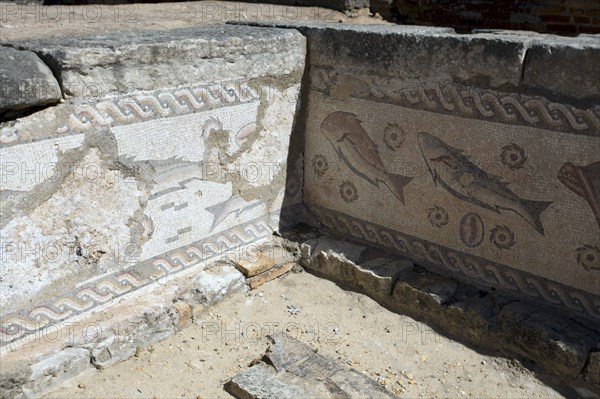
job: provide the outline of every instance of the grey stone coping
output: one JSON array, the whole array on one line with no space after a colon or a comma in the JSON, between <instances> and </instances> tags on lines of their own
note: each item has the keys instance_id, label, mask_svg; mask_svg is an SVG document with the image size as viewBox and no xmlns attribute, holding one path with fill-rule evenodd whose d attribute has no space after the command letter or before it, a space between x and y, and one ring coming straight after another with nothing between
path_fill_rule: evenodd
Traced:
<instances>
[{"instance_id":1,"label":"grey stone coping","mask_svg":"<svg viewBox=\"0 0 600 399\"><path fill-rule=\"evenodd\" d=\"M308 37L311 57L310 66L331 64L351 70L369 70L378 75L391 75L399 79L429 81L444 81L451 80L484 88L492 88L541 95L555 101L583 106L592 106L600 102L600 35L583 35L574 38L528 32L497 31L466 34L456 34L452 28L445 28L402 25L352 25L328 23L286 22L247 22L246 25L297 29Z\"/></svg>"}]
</instances>

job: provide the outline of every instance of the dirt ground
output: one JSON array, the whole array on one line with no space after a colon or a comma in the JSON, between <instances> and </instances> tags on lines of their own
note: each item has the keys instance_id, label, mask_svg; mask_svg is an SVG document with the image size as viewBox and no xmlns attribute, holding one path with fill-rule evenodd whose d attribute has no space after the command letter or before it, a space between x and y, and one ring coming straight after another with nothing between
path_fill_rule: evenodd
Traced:
<instances>
[{"instance_id":1,"label":"dirt ground","mask_svg":"<svg viewBox=\"0 0 600 399\"><path fill-rule=\"evenodd\" d=\"M268 346L267 334L277 331L285 331L311 346L318 352L331 357L370 376L399 397L504 398L556 398L563 397L515 361L481 355L468 347L437 334L427 326L410 318L390 312L366 296L342 290L333 283L304 272L288 274L245 294L237 294L212 307L202 315L203 325L193 325L162 342L140 350L135 357L101 371L94 370L70 380L43 397L47 398L231 398L223 389L223 384L264 354Z\"/></svg>"},{"instance_id":2,"label":"dirt ground","mask_svg":"<svg viewBox=\"0 0 600 399\"><path fill-rule=\"evenodd\" d=\"M21 40L42 37L99 34L115 31L150 30L162 30L186 27L203 24L217 24L229 21L311 21L335 23L370 24L387 23L380 18L369 16L367 10L360 10L348 15L344 13L319 7L298 7L267 4L215 1L199 1L175 3L145 4L124 4L118 5L94 4L75 6L42 6L36 3L20 4L0 1L0 40L5 41Z\"/></svg>"}]
</instances>

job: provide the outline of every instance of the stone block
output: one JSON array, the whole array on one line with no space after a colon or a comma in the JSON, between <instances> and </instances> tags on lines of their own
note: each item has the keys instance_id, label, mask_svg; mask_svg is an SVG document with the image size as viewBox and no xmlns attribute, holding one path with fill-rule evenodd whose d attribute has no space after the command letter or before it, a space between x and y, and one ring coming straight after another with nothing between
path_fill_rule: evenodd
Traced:
<instances>
[{"instance_id":1,"label":"stone block","mask_svg":"<svg viewBox=\"0 0 600 399\"><path fill-rule=\"evenodd\" d=\"M59 384L67 379L77 375L91 367L90 358L90 351L80 348L66 348L61 351L36 363L31 366L32 373L28 381L23 387L23 391L27 397L35 396L51 387Z\"/></svg>"},{"instance_id":2,"label":"stone block","mask_svg":"<svg viewBox=\"0 0 600 399\"><path fill-rule=\"evenodd\" d=\"M598 90L600 86L600 72L597 66L600 62L600 41L596 38L580 38L576 40L556 37L547 39L538 36L536 41L527 49L526 57L523 68L523 85L550 96L565 97L572 101L590 104L598 104L600 97Z\"/></svg>"},{"instance_id":3,"label":"stone block","mask_svg":"<svg viewBox=\"0 0 600 399\"><path fill-rule=\"evenodd\" d=\"M336 388L338 390L344 393L344 397L353 398L366 398L391 399L396 397L389 393L382 387L374 381L363 374L353 369L348 370L340 370L330 377L330 380Z\"/></svg>"},{"instance_id":4,"label":"stone block","mask_svg":"<svg viewBox=\"0 0 600 399\"><path fill-rule=\"evenodd\" d=\"M266 355L272 366L262 361L236 376L225 385L225 389L236 398L292 398L299 394L303 397L334 398L392 398L393 396L388 393L374 381L355 370L345 368L332 359L315 353L309 346L290 336L283 333L278 333L271 337L272 343Z\"/></svg>"},{"instance_id":5,"label":"stone block","mask_svg":"<svg viewBox=\"0 0 600 399\"><path fill-rule=\"evenodd\" d=\"M55 103L62 99L61 89L50 68L32 51L21 51L11 47L0 46L0 119L6 119L10 112L21 111L28 109L34 110L39 107Z\"/></svg>"},{"instance_id":6,"label":"stone block","mask_svg":"<svg viewBox=\"0 0 600 399\"><path fill-rule=\"evenodd\" d=\"M533 360L545 368L558 374L575 377L582 371L588 359L588 354L597 343L597 334L571 319L548 312L543 312L518 302L504 307L498 316L496 326L493 333L513 350Z\"/></svg>"},{"instance_id":7,"label":"stone block","mask_svg":"<svg viewBox=\"0 0 600 399\"><path fill-rule=\"evenodd\" d=\"M127 359L135 354L140 342L126 336L116 336L114 335L107 338L93 347L91 351L91 361L94 366L101 369Z\"/></svg>"},{"instance_id":8,"label":"stone block","mask_svg":"<svg viewBox=\"0 0 600 399\"><path fill-rule=\"evenodd\" d=\"M452 298L458 286L456 280L437 275L429 274L422 274L414 273L411 277L405 281L400 281L394 286L392 302L394 307L403 312L429 320L434 320L445 311L445 306Z\"/></svg>"},{"instance_id":9,"label":"stone block","mask_svg":"<svg viewBox=\"0 0 600 399\"><path fill-rule=\"evenodd\" d=\"M336 259L340 262L358 262L362 254L367 247L343 241L322 237L320 238L310 239L301 244L301 264L306 267L325 274L329 273L330 269L335 269L335 266L331 265L330 259ZM322 258L326 260L322 264L321 261Z\"/></svg>"},{"instance_id":10,"label":"stone block","mask_svg":"<svg viewBox=\"0 0 600 399\"><path fill-rule=\"evenodd\" d=\"M236 27L217 25L201 26L171 30L167 33L160 31L137 31L110 33L95 36L48 38L11 43L16 48L34 51L48 64L60 74L62 86L67 96L93 96L98 97L115 92L126 93L135 90L152 90L157 88L216 81L215 76L222 80L238 79L242 74L246 79L268 75L277 76L298 73L303 61L303 38L294 31L259 30L241 26Z\"/></svg>"},{"instance_id":11,"label":"stone block","mask_svg":"<svg viewBox=\"0 0 600 399\"><path fill-rule=\"evenodd\" d=\"M220 301L227 295L238 292L243 292L247 289L245 279L243 275L231 265L217 265L209 269L199 272L197 276L191 292L196 303L210 306Z\"/></svg>"},{"instance_id":12,"label":"stone block","mask_svg":"<svg viewBox=\"0 0 600 399\"><path fill-rule=\"evenodd\" d=\"M600 385L600 351L594 351L590 352L587 364L584 370L584 376L586 380L593 384Z\"/></svg>"},{"instance_id":13,"label":"stone block","mask_svg":"<svg viewBox=\"0 0 600 399\"><path fill-rule=\"evenodd\" d=\"M225 384L225 390L237 399L281 399L285 398L294 399L302 397L307 397L307 392L303 389L293 385L287 384L275 378L276 372L272 367L262 363L258 363L244 372L237 375L231 380Z\"/></svg>"}]
</instances>

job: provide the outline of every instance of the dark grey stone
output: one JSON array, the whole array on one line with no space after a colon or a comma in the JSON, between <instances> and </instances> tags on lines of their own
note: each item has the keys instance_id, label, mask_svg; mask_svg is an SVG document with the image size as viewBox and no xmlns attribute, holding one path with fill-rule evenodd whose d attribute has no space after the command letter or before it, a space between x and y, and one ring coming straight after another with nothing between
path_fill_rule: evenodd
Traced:
<instances>
[{"instance_id":1,"label":"dark grey stone","mask_svg":"<svg viewBox=\"0 0 600 399\"><path fill-rule=\"evenodd\" d=\"M276 372L272 367L262 363L258 363L245 371L237 375L225 385L225 390L233 396L239 399L282 399L286 398L295 399L304 397L308 397L306 391L302 388L284 383L276 378Z\"/></svg>"},{"instance_id":2,"label":"dark grey stone","mask_svg":"<svg viewBox=\"0 0 600 399\"><path fill-rule=\"evenodd\" d=\"M277 333L270 337L272 344L266 355L266 359L272 366L262 362L237 375L224 386L228 393L239 399L316 397L336 399L371 398L392 398L393 396L388 393L373 380L353 369L347 369L338 364L335 360L315 353L309 346L284 333Z\"/></svg>"},{"instance_id":3,"label":"dark grey stone","mask_svg":"<svg viewBox=\"0 0 600 399\"><path fill-rule=\"evenodd\" d=\"M598 333L588 329L571 319L547 312L543 312L519 302L506 305L497 317L497 324L493 332L492 340L499 339L513 351L533 360L546 369L565 376L575 377L582 371L588 358L588 354L597 343Z\"/></svg>"},{"instance_id":4,"label":"dark grey stone","mask_svg":"<svg viewBox=\"0 0 600 399\"><path fill-rule=\"evenodd\" d=\"M337 71L356 75L389 77L405 82L407 90L420 82L454 82L483 89L499 89L503 91L546 96L549 100L585 107L597 105L600 94L600 41L597 36L563 37L537 34L533 32L486 31L470 34L456 34L452 28L399 25L355 25L324 23L278 22L270 23L255 22L247 24L261 26L274 26L297 29L307 37L311 66L330 67Z\"/></svg>"},{"instance_id":5,"label":"dark grey stone","mask_svg":"<svg viewBox=\"0 0 600 399\"><path fill-rule=\"evenodd\" d=\"M328 8L344 12L359 8L369 8L370 0L247 0L244 2L253 3L258 3L273 4L293 6L300 6L319 7ZM236 0L228 0L231 1L238 1Z\"/></svg>"},{"instance_id":6,"label":"dark grey stone","mask_svg":"<svg viewBox=\"0 0 600 399\"><path fill-rule=\"evenodd\" d=\"M523 71L523 86L537 91L548 96L554 95L573 98L584 103L598 104L600 100L600 39L578 38L574 39L539 40L528 48Z\"/></svg>"},{"instance_id":7,"label":"dark grey stone","mask_svg":"<svg viewBox=\"0 0 600 399\"><path fill-rule=\"evenodd\" d=\"M0 114L10 111L15 111L42 106L58 102L62 97L60 86L49 67L32 51L23 51L10 47L0 46Z\"/></svg>"}]
</instances>

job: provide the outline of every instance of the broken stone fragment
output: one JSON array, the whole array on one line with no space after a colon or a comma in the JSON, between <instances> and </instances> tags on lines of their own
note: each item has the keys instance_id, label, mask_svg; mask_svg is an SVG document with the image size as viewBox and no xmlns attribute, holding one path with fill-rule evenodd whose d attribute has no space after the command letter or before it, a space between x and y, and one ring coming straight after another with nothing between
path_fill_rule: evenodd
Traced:
<instances>
[{"instance_id":1,"label":"broken stone fragment","mask_svg":"<svg viewBox=\"0 0 600 399\"><path fill-rule=\"evenodd\" d=\"M191 294L195 303L201 304L209 306L221 301L227 295L237 292L245 292L247 288L245 282L244 276L237 270L233 266L225 264L221 264L199 272L196 278L196 281L191 291Z\"/></svg>"},{"instance_id":2,"label":"broken stone fragment","mask_svg":"<svg viewBox=\"0 0 600 399\"><path fill-rule=\"evenodd\" d=\"M265 361L269 363L261 362L236 376L224 386L228 393L239 399L316 397L321 398L343 398L347 399L360 398L390 398L394 397L372 380L355 370L345 368L332 359L318 354L307 345L296 339L284 333L277 333L269 337L272 343L265 357Z\"/></svg>"},{"instance_id":3,"label":"broken stone fragment","mask_svg":"<svg viewBox=\"0 0 600 399\"><path fill-rule=\"evenodd\" d=\"M51 387L59 384L69 378L76 376L90 367L90 352L82 348L67 348L59 352L36 363L31 366L32 373L28 381L23 387L23 391L27 397L34 397Z\"/></svg>"},{"instance_id":4,"label":"broken stone fragment","mask_svg":"<svg viewBox=\"0 0 600 399\"><path fill-rule=\"evenodd\" d=\"M10 47L0 46L0 117L8 111L18 111L42 106L58 102L62 97L60 86L49 67L32 51L23 51Z\"/></svg>"}]
</instances>

